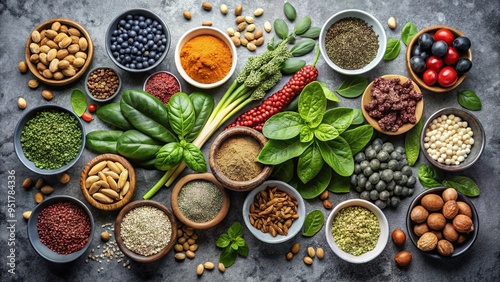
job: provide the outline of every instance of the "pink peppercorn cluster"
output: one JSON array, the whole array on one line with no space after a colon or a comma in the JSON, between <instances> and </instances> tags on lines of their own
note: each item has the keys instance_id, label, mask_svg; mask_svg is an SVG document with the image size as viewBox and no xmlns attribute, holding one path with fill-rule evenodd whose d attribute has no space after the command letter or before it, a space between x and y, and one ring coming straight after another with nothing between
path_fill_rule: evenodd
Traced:
<instances>
[{"instance_id":1,"label":"pink peppercorn cluster","mask_svg":"<svg viewBox=\"0 0 500 282\"><path fill-rule=\"evenodd\" d=\"M171 96L176 93L180 91L180 86L178 80L172 75L168 73L164 72L160 72L155 74L148 79L145 85L145 91L154 96L160 100L165 104L167 104Z\"/></svg>"},{"instance_id":2,"label":"pink peppercorn cluster","mask_svg":"<svg viewBox=\"0 0 500 282\"><path fill-rule=\"evenodd\" d=\"M380 77L375 79L371 91L372 102L364 105L365 109L371 117L377 119L378 123L382 130L386 131L395 132L403 125L407 123L416 124L416 118L415 114L417 102L422 99L422 94L415 91L411 80L406 81L405 83L401 84L399 78L388 80Z\"/></svg>"}]
</instances>

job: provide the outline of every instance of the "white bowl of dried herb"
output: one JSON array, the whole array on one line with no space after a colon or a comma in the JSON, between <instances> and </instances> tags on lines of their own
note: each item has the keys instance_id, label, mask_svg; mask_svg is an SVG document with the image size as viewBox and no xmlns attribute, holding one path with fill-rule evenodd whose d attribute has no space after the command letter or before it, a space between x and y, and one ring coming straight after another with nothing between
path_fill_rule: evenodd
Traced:
<instances>
[{"instance_id":1,"label":"white bowl of dried herb","mask_svg":"<svg viewBox=\"0 0 500 282\"><path fill-rule=\"evenodd\" d=\"M381 62L386 48L386 35L383 27L379 21L372 15L364 11L353 9L341 11L335 14L326 21L323 26L320 35L320 49L323 57L329 66L338 72L347 75L357 75L365 73L371 70Z\"/></svg>"}]
</instances>

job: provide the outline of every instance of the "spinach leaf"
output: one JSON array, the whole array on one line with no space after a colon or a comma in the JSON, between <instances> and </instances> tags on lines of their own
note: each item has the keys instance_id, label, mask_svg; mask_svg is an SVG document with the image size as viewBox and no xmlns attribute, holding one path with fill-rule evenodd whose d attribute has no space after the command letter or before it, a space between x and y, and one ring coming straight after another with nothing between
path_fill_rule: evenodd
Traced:
<instances>
[{"instance_id":1,"label":"spinach leaf","mask_svg":"<svg viewBox=\"0 0 500 282\"><path fill-rule=\"evenodd\" d=\"M284 74L293 74L299 70L306 65L306 61L305 60L290 58L288 59L280 65L280 71Z\"/></svg>"},{"instance_id":2,"label":"spinach leaf","mask_svg":"<svg viewBox=\"0 0 500 282\"><path fill-rule=\"evenodd\" d=\"M284 39L288 37L288 33L289 33L288 27L285 21L281 19L277 18L279 19L275 19L274 24L274 29L276 34L282 39Z\"/></svg>"},{"instance_id":3,"label":"spinach leaf","mask_svg":"<svg viewBox=\"0 0 500 282\"><path fill-rule=\"evenodd\" d=\"M173 131L182 139L189 133L194 125L196 119L195 114L194 107L192 103L187 94L182 92L179 92L172 95L167 106L168 119Z\"/></svg>"},{"instance_id":4,"label":"spinach leaf","mask_svg":"<svg viewBox=\"0 0 500 282\"><path fill-rule=\"evenodd\" d=\"M463 107L469 110L475 111L479 111L482 107L482 103L480 99L476 94L476 93L470 90L465 90L458 93L458 103Z\"/></svg>"},{"instance_id":5,"label":"spinach leaf","mask_svg":"<svg viewBox=\"0 0 500 282\"><path fill-rule=\"evenodd\" d=\"M326 141L331 140L339 136L339 134L337 130L334 126L327 124L321 124L313 131L314 135L318 140L322 141Z\"/></svg>"},{"instance_id":6,"label":"spinach leaf","mask_svg":"<svg viewBox=\"0 0 500 282\"><path fill-rule=\"evenodd\" d=\"M346 131L341 134L341 137L345 139L345 141L349 144L351 151L353 155L357 153L362 150L371 139L374 131L373 127L370 125L363 125Z\"/></svg>"},{"instance_id":7,"label":"spinach leaf","mask_svg":"<svg viewBox=\"0 0 500 282\"><path fill-rule=\"evenodd\" d=\"M304 126L304 122L298 113L294 112L282 112L274 115L269 118L264 125L262 132L267 138L271 139L280 140L284 140L293 138L300 134L300 129Z\"/></svg>"},{"instance_id":8,"label":"spinach leaf","mask_svg":"<svg viewBox=\"0 0 500 282\"><path fill-rule=\"evenodd\" d=\"M366 88L368 84L368 80L364 77L362 76L357 75L353 76L348 76L342 83L336 91L338 94L346 98L354 98L358 97L363 93Z\"/></svg>"},{"instance_id":9,"label":"spinach leaf","mask_svg":"<svg viewBox=\"0 0 500 282\"><path fill-rule=\"evenodd\" d=\"M165 143L175 142L179 140L167 129L168 121L168 111L166 106L160 100L146 92L139 90L127 90L123 92L120 104L121 112L132 125L138 130Z\"/></svg>"},{"instance_id":10,"label":"spinach leaf","mask_svg":"<svg viewBox=\"0 0 500 282\"><path fill-rule=\"evenodd\" d=\"M96 112L97 117L104 122L116 127L122 130L127 130L136 129L128 121L122 113L120 107L120 103L109 103L99 107Z\"/></svg>"},{"instance_id":11,"label":"spinach leaf","mask_svg":"<svg viewBox=\"0 0 500 282\"><path fill-rule=\"evenodd\" d=\"M320 27L316 27L312 26L314 27L310 27L307 31L300 35L302 37L314 39L317 39L319 37L321 30L321 28Z\"/></svg>"},{"instance_id":12,"label":"spinach leaf","mask_svg":"<svg viewBox=\"0 0 500 282\"><path fill-rule=\"evenodd\" d=\"M187 142L192 142L199 134L203 127L206 123L213 110L214 106L214 99L212 95L207 94L199 92L194 92L188 96L193 103L195 114L196 119L193 127L189 133L184 137Z\"/></svg>"},{"instance_id":13,"label":"spinach leaf","mask_svg":"<svg viewBox=\"0 0 500 282\"><path fill-rule=\"evenodd\" d=\"M264 164L273 165L279 164L292 158L300 156L312 143L312 141L305 143L300 142L299 136L288 140L276 140L270 139L265 145L262 149L258 156L258 161Z\"/></svg>"},{"instance_id":14,"label":"spinach leaf","mask_svg":"<svg viewBox=\"0 0 500 282\"><path fill-rule=\"evenodd\" d=\"M296 10L293 5L288 2L285 2L284 5L284 13L288 20L293 21L295 20L297 13L296 15Z\"/></svg>"},{"instance_id":15,"label":"spinach leaf","mask_svg":"<svg viewBox=\"0 0 500 282\"><path fill-rule=\"evenodd\" d=\"M314 133L308 125L303 125L300 132L300 141L304 143L306 143L312 141L314 137Z\"/></svg>"},{"instance_id":16,"label":"spinach leaf","mask_svg":"<svg viewBox=\"0 0 500 282\"><path fill-rule=\"evenodd\" d=\"M318 196L326 189L330 182L332 173L332 169L328 165L324 165L323 167L315 178L305 184L298 180L294 183L298 192L299 192L304 199L312 199Z\"/></svg>"},{"instance_id":17,"label":"spinach leaf","mask_svg":"<svg viewBox=\"0 0 500 282\"><path fill-rule=\"evenodd\" d=\"M302 235L307 237L311 237L315 235L318 231L319 232L324 224L324 216L321 210L314 210L307 214L307 215L304 222Z\"/></svg>"},{"instance_id":18,"label":"spinach leaf","mask_svg":"<svg viewBox=\"0 0 500 282\"><path fill-rule=\"evenodd\" d=\"M430 165L425 164L421 164L418 168L418 176L419 180L424 188L426 189L430 189L430 188L442 186L441 181L442 178L442 174L439 170L435 168Z\"/></svg>"},{"instance_id":19,"label":"spinach leaf","mask_svg":"<svg viewBox=\"0 0 500 282\"><path fill-rule=\"evenodd\" d=\"M336 172L333 172L331 181L327 188L330 191L334 193L349 193L350 191L350 179L351 178L338 175Z\"/></svg>"},{"instance_id":20,"label":"spinach leaf","mask_svg":"<svg viewBox=\"0 0 500 282\"><path fill-rule=\"evenodd\" d=\"M408 162L408 165L413 166L416 162L419 156L420 152L420 135L422 130L423 124L422 118L415 126L406 133L405 138L405 149Z\"/></svg>"},{"instance_id":21,"label":"spinach leaf","mask_svg":"<svg viewBox=\"0 0 500 282\"><path fill-rule=\"evenodd\" d=\"M119 154L127 158L134 160L145 160L153 158L161 147L162 147L162 143L136 130L127 130L118 138L116 147Z\"/></svg>"},{"instance_id":22,"label":"spinach leaf","mask_svg":"<svg viewBox=\"0 0 500 282\"><path fill-rule=\"evenodd\" d=\"M117 130L98 130L90 132L86 135L86 148L94 152L102 154L107 153L112 153L116 154L117 152L116 148L118 139L123 133L123 131Z\"/></svg>"},{"instance_id":23,"label":"spinach leaf","mask_svg":"<svg viewBox=\"0 0 500 282\"><path fill-rule=\"evenodd\" d=\"M207 172L207 168L206 161L202 152L198 147L191 143L186 143L184 147L183 155L183 159L187 166L193 170L197 172Z\"/></svg>"},{"instance_id":24,"label":"spinach leaf","mask_svg":"<svg viewBox=\"0 0 500 282\"><path fill-rule=\"evenodd\" d=\"M359 125L364 123L365 121L364 117L362 113L362 110L358 108L353 108L354 114L353 120L351 124L352 125Z\"/></svg>"},{"instance_id":25,"label":"spinach leaf","mask_svg":"<svg viewBox=\"0 0 500 282\"><path fill-rule=\"evenodd\" d=\"M323 90L323 92L327 100L334 102L340 102L340 99L336 96L334 92L329 89L324 82L319 82Z\"/></svg>"},{"instance_id":26,"label":"spinach leaf","mask_svg":"<svg viewBox=\"0 0 500 282\"><path fill-rule=\"evenodd\" d=\"M348 143L341 137L337 137L336 139L330 141L318 143L320 150L322 156L326 163L337 173L342 176L350 176L354 171L354 162L351 150Z\"/></svg>"},{"instance_id":27,"label":"spinach leaf","mask_svg":"<svg viewBox=\"0 0 500 282\"><path fill-rule=\"evenodd\" d=\"M309 53L313 50L316 45L316 44L315 40L306 38L308 39L303 39L295 43L293 47L290 50L290 54L291 52L292 56L297 57L303 56Z\"/></svg>"},{"instance_id":28,"label":"spinach leaf","mask_svg":"<svg viewBox=\"0 0 500 282\"><path fill-rule=\"evenodd\" d=\"M306 149L300 156L298 160L297 169L297 174L299 178L303 183L306 183L315 178L323 166L324 162L318 147L315 143Z\"/></svg>"},{"instance_id":29,"label":"spinach leaf","mask_svg":"<svg viewBox=\"0 0 500 282\"><path fill-rule=\"evenodd\" d=\"M299 97L298 110L301 117L311 128L317 127L321 122L327 106L326 98L323 92L323 89L320 83L316 81L314 81L305 86L301 93Z\"/></svg>"},{"instance_id":30,"label":"spinach leaf","mask_svg":"<svg viewBox=\"0 0 500 282\"><path fill-rule=\"evenodd\" d=\"M306 16L302 18L297 21L294 27L294 34L296 35L300 35L307 31L310 28L311 24L311 18Z\"/></svg>"},{"instance_id":31,"label":"spinach leaf","mask_svg":"<svg viewBox=\"0 0 500 282\"><path fill-rule=\"evenodd\" d=\"M463 176L454 176L450 180L446 180L442 183L446 186L452 187L454 188L461 193L469 197L476 197L480 195L480 190L477 184L471 179L467 177Z\"/></svg>"},{"instance_id":32,"label":"spinach leaf","mask_svg":"<svg viewBox=\"0 0 500 282\"><path fill-rule=\"evenodd\" d=\"M142 168L151 170L156 169L155 164L155 159L153 156L153 158L145 160L137 161L139 160L131 160L133 164L138 166Z\"/></svg>"},{"instance_id":33,"label":"spinach leaf","mask_svg":"<svg viewBox=\"0 0 500 282\"><path fill-rule=\"evenodd\" d=\"M403 26L401 34L401 39L407 46L413 38L417 33L418 32L416 27L414 23L410 22L408 22Z\"/></svg>"},{"instance_id":34,"label":"spinach leaf","mask_svg":"<svg viewBox=\"0 0 500 282\"><path fill-rule=\"evenodd\" d=\"M401 46L400 47L400 42L398 39L394 38L390 38L387 40L387 44L383 59L386 60L393 60L399 55Z\"/></svg>"},{"instance_id":35,"label":"spinach leaf","mask_svg":"<svg viewBox=\"0 0 500 282\"><path fill-rule=\"evenodd\" d=\"M351 124L354 117L354 113L353 109L347 108L334 108L329 110L324 114L323 123L329 124L336 128L339 134L340 134L346 130Z\"/></svg>"},{"instance_id":36,"label":"spinach leaf","mask_svg":"<svg viewBox=\"0 0 500 282\"><path fill-rule=\"evenodd\" d=\"M82 91L78 89L74 89L71 94L71 102L72 108L75 114L80 117L85 113L87 106L87 101L86 96Z\"/></svg>"},{"instance_id":37,"label":"spinach leaf","mask_svg":"<svg viewBox=\"0 0 500 282\"><path fill-rule=\"evenodd\" d=\"M288 160L280 164L274 166L274 168L272 172L272 177L278 179L282 181L287 182L291 181L294 175L294 163L292 160Z\"/></svg>"},{"instance_id":38,"label":"spinach leaf","mask_svg":"<svg viewBox=\"0 0 500 282\"><path fill-rule=\"evenodd\" d=\"M177 142L172 142L165 145L160 149L156 155L155 162L155 167L159 170L165 171L176 166L181 162L183 155L184 148Z\"/></svg>"}]
</instances>

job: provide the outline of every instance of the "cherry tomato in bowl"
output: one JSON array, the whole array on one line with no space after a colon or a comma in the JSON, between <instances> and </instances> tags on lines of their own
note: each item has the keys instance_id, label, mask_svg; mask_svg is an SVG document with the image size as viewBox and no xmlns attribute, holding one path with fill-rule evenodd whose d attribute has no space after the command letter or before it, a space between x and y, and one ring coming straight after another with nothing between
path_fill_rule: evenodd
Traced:
<instances>
[{"instance_id":1,"label":"cherry tomato in bowl","mask_svg":"<svg viewBox=\"0 0 500 282\"><path fill-rule=\"evenodd\" d=\"M425 84L430 86L434 85L437 81L438 77L438 72L432 69L428 69L423 73L422 78Z\"/></svg>"},{"instance_id":2,"label":"cherry tomato in bowl","mask_svg":"<svg viewBox=\"0 0 500 282\"><path fill-rule=\"evenodd\" d=\"M460 55L454 47L449 46L447 52L444 57L443 60L446 65L452 66L456 64L460 58Z\"/></svg>"},{"instance_id":3,"label":"cherry tomato in bowl","mask_svg":"<svg viewBox=\"0 0 500 282\"><path fill-rule=\"evenodd\" d=\"M433 55L426 60L426 69L431 69L436 71L437 73L443 66L443 59L437 56Z\"/></svg>"},{"instance_id":4,"label":"cherry tomato in bowl","mask_svg":"<svg viewBox=\"0 0 500 282\"><path fill-rule=\"evenodd\" d=\"M446 42L448 46L452 46L453 42L455 38L454 34L449 30L444 28L441 28L436 31L434 35L434 39L436 42L442 40Z\"/></svg>"},{"instance_id":5,"label":"cherry tomato in bowl","mask_svg":"<svg viewBox=\"0 0 500 282\"><path fill-rule=\"evenodd\" d=\"M449 87L456 83L458 79L458 77L457 73L454 68L449 66L445 66L439 71L437 80L439 85L443 87Z\"/></svg>"}]
</instances>

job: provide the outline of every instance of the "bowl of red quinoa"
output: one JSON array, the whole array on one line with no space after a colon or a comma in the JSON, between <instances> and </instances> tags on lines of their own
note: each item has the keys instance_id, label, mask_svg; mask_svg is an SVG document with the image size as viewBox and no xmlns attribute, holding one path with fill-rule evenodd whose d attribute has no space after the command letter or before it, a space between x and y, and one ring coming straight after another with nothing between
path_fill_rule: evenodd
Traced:
<instances>
[{"instance_id":1,"label":"bowl of red quinoa","mask_svg":"<svg viewBox=\"0 0 500 282\"><path fill-rule=\"evenodd\" d=\"M176 241L177 233L177 224L174 214L164 205L156 201L150 200L140 200L129 203L121 210L116 219L115 224L115 238L118 246L125 255L136 262L144 263L148 263L156 261L164 257L173 247Z\"/></svg>"},{"instance_id":2,"label":"bowl of red quinoa","mask_svg":"<svg viewBox=\"0 0 500 282\"><path fill-rule=\"evenodd\" d=\"M97 102L106 102L111 100L117 96L120 90L122 83L121 78L118 72L113 68L104 66L100 66L94 68L89 71L86 77L85 84L85 88L88 95L91 99Z\"/></svg>"},{"instance_id":3,"label":"bowl of red quinoa","mask_svg":"<svg viewBox=\"0 0 500 282\"><path fill-rule=\"evenodd\" d=\"M64 264L72 262L84 255L91 244L94 232L94 220L91 212L87 206L79 200L73 197L64 195L50 197L38 204L32 212L27 224L28 236L29 241L34 249L41 257L50 262L58 264Z\"/></svg>"},{"instance_id":4,"label":"bowl of red quinoa","mask_svg":"<svg viewBox=\"0 0 500 282\"><path fill-rule=\"evenodd\" d=\"M181 91L181 85L177 77L173 74L167 71L159 71L152 74L146 79L144 83L143 90L154 96L160 100L165 104L167 104L171 96L176 93Z\"/></svg>"},{"instance_id":5,"label":"bowl of red quinoa","mask_svg":"<svg viewBox=\"0 0 500 282\"><path fill-rule=\"evenodd\" d=\"M399 135L404 133L411 129L418 123L422 116L424 104L423 97L420 88L412 80L400 75L391 75L382 76L377 78L367 86L363 94L361 102L361 108L364 116L368 123L374 127L377 131L387 135Z\"/></svg>"}]
</instances>

